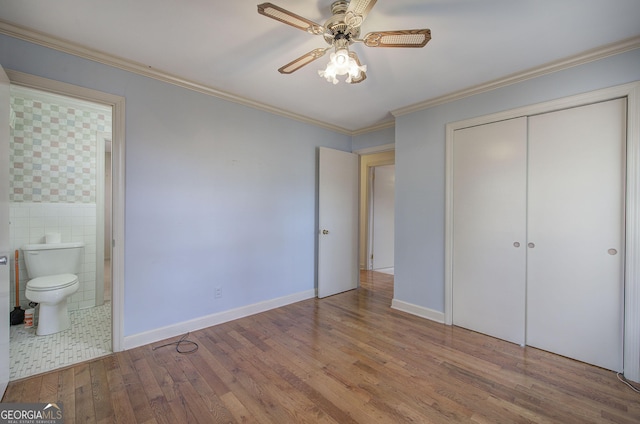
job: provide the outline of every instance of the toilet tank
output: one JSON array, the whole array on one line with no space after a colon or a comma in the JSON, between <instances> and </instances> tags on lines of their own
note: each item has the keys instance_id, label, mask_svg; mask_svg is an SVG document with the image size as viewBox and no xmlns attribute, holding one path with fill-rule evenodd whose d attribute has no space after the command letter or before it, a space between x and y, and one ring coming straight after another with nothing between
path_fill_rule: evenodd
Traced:
<instances>
[{"instance_id":1,"label":"toilet tank","mask_svg":"<svg viewBox=\"0 0 640 424\"><path fill-rule=\"evenodd\" d=\"M81 270L82 261L83 257L84 243L80 242L75 242L71 243L30 244L22 247L28 277L31 279L44 276L68 273L71 274L78 274Z\"/></svg>"}]
</instances>

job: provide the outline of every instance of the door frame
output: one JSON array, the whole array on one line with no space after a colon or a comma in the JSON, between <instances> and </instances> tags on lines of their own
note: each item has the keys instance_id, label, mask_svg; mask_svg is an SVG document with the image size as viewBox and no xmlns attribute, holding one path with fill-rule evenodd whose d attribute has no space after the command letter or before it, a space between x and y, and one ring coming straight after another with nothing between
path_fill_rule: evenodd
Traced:
<instances>
[{"instance_id":1,"label":"door frame","mask_svg":"<svg viewBox=\"0 0 640 424\"><path fill-rule=\"evenodd\" d=\"M640 81L627 84L617 86L492 114L446 124L445 167L445 312L445 324L452 325L453 309L452 299L453 277L452 249L453 223L453 199L452 192L453 150L454 130L509 119L560 110L618 98L627 98L627 138L625 221L626 244L625 248L624 291L624 373L627 379L640 382Z\"/></svg>"},{"instance_id":2,"label":"door frame","mask_svg":"<svg viewBox=\"0 0 640 424\"><path fill-rule=\"evenodd\" d=\"M0 312L3 316L0 320L0 400L3 396L9 381L10 373L10 313L14 304L10 295L11 275L11 267L14 257L10 252L9 231L10 212L9 203L9 156L10 134L10 81L4 68L0 65L0 179L1 183L0 188L0 256L4 256L6 262L0 265Z\"/></svg>"},{"instance_id":3,"label":"door frame","mask_svg":"<svg viewBox=\"0 0 640 424\"><path fill-rule=\"evenodd\" d=\"M105 105L110 106L112 110L112 238L112 351L116 352L124 350L124 268L125 192L125 98L110 94L53 80L35 76L16 71L5 69L11 84L13 84Z\"/></svg>"}]
</instances>

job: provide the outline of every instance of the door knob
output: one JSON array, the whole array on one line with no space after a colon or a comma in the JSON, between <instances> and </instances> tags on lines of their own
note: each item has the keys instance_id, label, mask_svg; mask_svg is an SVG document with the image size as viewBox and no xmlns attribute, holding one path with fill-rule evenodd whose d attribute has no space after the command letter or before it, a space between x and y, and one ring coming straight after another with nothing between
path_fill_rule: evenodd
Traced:
<instances>
[{"instance_id":1,"label":"door knob","mask_svg":"<svg viewBox=\"0 0 640 424\"><path fill-rule=\"evenodd\" d=\"M613 256L614 255L618 254L617 253L617 250L613 248L612 248L608 250L608 253Z\"/></svg>"},{"instance_id":2,"label":"door knob","mask_svg":"<svg viewBox=\"0 0 640 424\"><path fill-rule=\"evenodd\" d=\"M531 242L529 244L528 242L528 247L530 248L534 248L535 246L535 244Z\"/></svg>"},{"instance_id":3,"label":"door knob","mask_svg":"<svg viewBox=\"0 0 640 424\"><path fill-rule=\"evenodd\" d=\"M322 234L325 235L329 234L329 231L325 229L323 231L322 229Z\"/></svg>"},{"instance_id":4,"label":"door knob","mask_svg":"<svg viewBox=\"0 0 640 424\"><path fill-rule=\"evenodd\" d=\"M1 257L0 258L0 265L6 265L8 261L7 258L7 256L3 256Z\"/></svg>"},{"instance_id":5,"label":"door knob","mask_svg":"<svg viewBox=\"0 0 640 424\"><path fill-rule=\"evenodd\" d=\"M513 246L517 248L520 247L520 243L519 242L515 242L514 241Z\"/></svg>"}]
</instances>

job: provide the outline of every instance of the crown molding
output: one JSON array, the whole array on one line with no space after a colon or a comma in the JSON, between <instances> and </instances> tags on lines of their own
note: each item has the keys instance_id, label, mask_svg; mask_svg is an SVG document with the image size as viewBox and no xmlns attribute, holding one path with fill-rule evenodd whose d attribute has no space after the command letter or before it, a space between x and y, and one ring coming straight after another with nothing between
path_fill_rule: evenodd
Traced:
<instances>
[{"instance_id":1,"label":"crown molding","mask_svg":"<svg viewBox=\"0 0 640 424\"><path fill-rule=\"evenodd\" d=\"M327 129L336 132L351 136L354 132L347 129L272 106L246 98L168 73L158 69L92 49L77 43L56 37L31 29L0 20L0 33L19 39L117 68L208 95L281 116Z\"/></svg>"},{"instance_id":2,"label":"crown molding","mask_svg":"<svg viewBox=\"0 0 640 424\"><path fill-rule=\"evenodd\" d=\"M0 20L0 33L19 39L70 54L191 90L312 125L350 136L356 136L396 126L394 120L385 122L357 130L351 130L236 95L147 66L137 62L128 60L92 49L77 43L59 38L31 29ZM551 73L628 51L640 48L640 36L608 45L601 48L590 50L581 54L557 61L462 90L391 111L394 118L420 110L447 103Z\"/></svg>"},{"instance_id":3,"label":"crown molding","mask_svg":"<svg viewBox=\"0 0 640 424\"><path fill-rule=\"evenodd\" d=\"M398 117L404 115L461 99L545 75L594 61L640 48L640 36L638 36L581 53L567 58L552 62L521 72L516 73L485 83L422 102L411 105L391 111L394 117Z\"/></svg>"},{"instance_id":4,"label":"crown molding","mask_svg":"<svg viewBox=\"0 0 640 424\"><path fill-rule=\"evenodd\" d=\"M387 121L382 123L367 127L357 130L352 131L350 134L352 136L356 136L361 135L372 132L377 131L384 129L391 128L395 126L395 121L393 120L391 121Z\"/></svg>"}]
</instances>

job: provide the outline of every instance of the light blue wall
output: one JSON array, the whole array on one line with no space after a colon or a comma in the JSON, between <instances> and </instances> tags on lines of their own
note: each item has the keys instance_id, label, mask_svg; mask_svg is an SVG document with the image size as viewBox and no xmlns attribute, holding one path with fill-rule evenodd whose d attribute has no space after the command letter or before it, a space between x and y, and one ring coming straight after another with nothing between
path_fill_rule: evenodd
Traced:
<instances>
[{"instance_id":1,"label":"light blue wall","mask_svg":"<svg viewBox=\"0 0 640 424\"><path fill-rule=\"evenodd\" d=\"M640 50L636 50L397 118L395 132L391 129L350 137L222 100L12 38L0 34L0 63L3 67L126 97L126 203L125 336L131 335L214 313L313 289L315 282L316 152L318 145L349 151L396 142L396 206L395 299L440 311L444 310L444 178L445 124L451 122L628 82L640 80ZM223 299L213 299L214 286L223 286Z\"/></svg>"},{"instance_id":2,"label":"light blue wall","mask_svg":"<svg viewBox=\"0 0 640 424\"><path fill-rule=\"evenodd\" d=\"M438 311L444 312L445 172L445 127L448 123L626 83L640 80L640 49L628 52L463 99L398 117L396 121L396 180L395 299Z\"/></svg>"},{"instance_id":3,"label":"light blue wall","mask_svg":"<svg viewBox=\"0 0 640 424\"><path fill-rule=\"evenodd\" d=\"M316 173L317 147L322 146L351 151L350 137L206 95L5 36L0 36L0 64L6 68L126 97L125 337L215 313L311 290L315 284ZM222 298L214 299L215 286L222 286Z\"/></svg>"},{"instance_id":4,"label":"light blue wall","mask_svg":"<svg viewBox=\"0 0 640 424\"><path fill-rule=\"evenodd\" d=\"M395 140L395 129L393 127L383 129L355 136L352 139L352 151L356 152L363 149L382 146L384 145L393 144Z\"/></svg>"}]
</instances>

